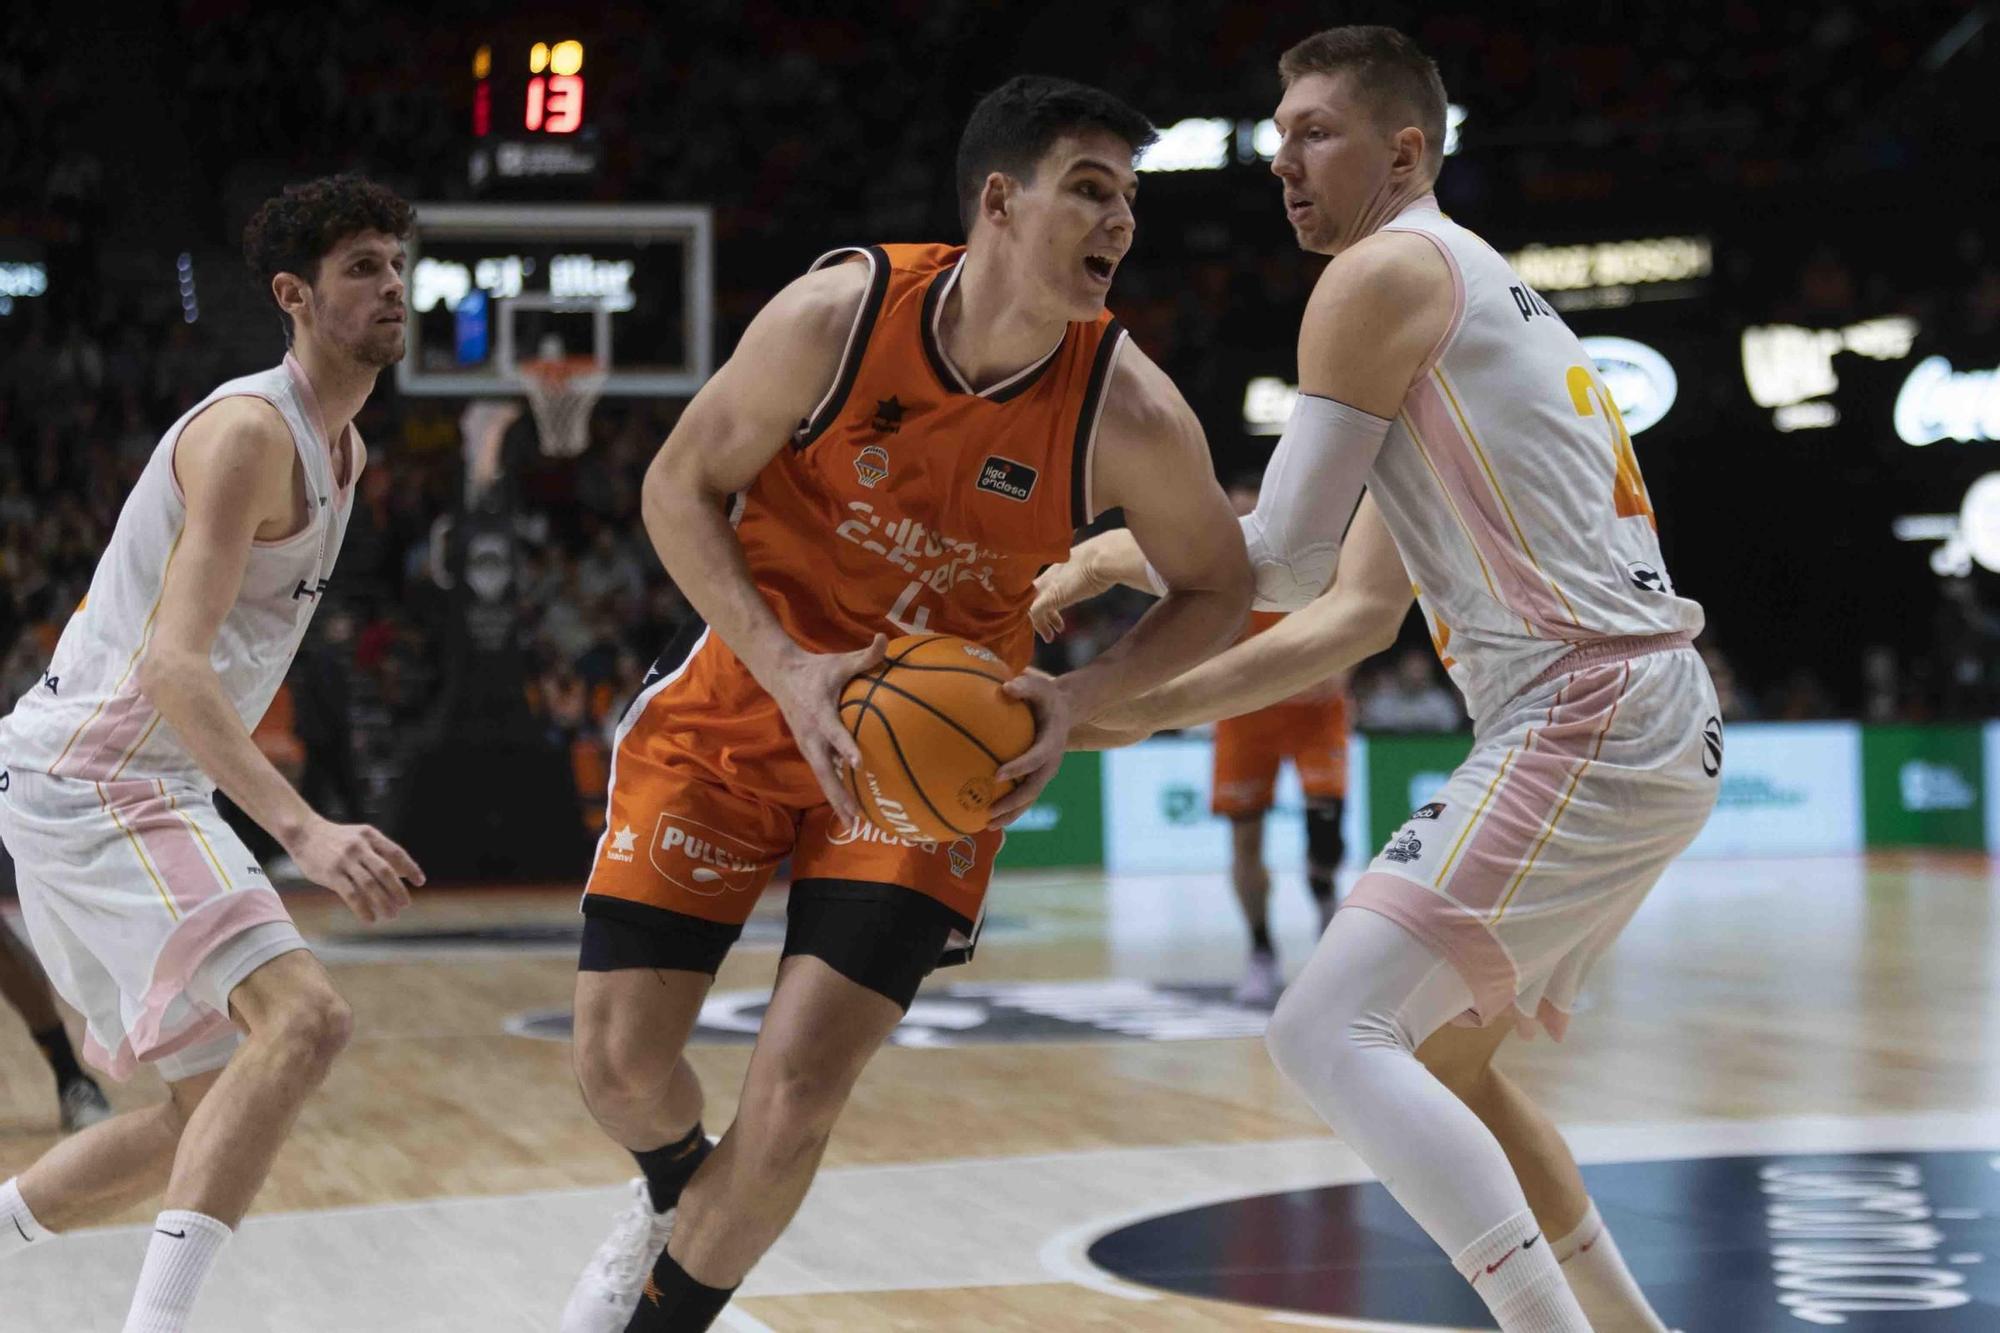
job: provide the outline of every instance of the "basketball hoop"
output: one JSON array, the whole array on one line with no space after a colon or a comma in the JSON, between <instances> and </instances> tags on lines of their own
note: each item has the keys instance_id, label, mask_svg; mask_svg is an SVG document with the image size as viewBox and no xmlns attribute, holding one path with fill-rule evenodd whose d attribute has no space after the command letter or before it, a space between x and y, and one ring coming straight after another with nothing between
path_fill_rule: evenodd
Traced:
<instances>
[{"instance_id":1,"label":"basketball hoop","mask_svg":"<svg viewBox=\"0 0 2000 1333\"><path fill-rule=\"evenodd\" d=\"M608 379L607 370L593 357L555 357L518 361L516 368L535 418L542 452L549 457L570 458L581 454L588 445L588 421Z\"/></svg>"}]
</instances>

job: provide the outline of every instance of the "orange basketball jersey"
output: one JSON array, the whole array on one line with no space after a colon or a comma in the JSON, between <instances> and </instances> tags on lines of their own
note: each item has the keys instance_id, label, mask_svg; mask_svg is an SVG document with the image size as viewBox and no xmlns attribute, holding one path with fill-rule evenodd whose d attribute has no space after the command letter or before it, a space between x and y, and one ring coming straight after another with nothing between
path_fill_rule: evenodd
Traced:
<instances>
[{"instance_id":1,"label":"orange basketball jersey","mask_svg":"<svg viewBox=\"0 0 2000 1333\"><path fill-rule=\"evenodd\" d=\"M813 266L863 261L871 279L835 383L813 413L740 499L737 530L752 577L794 640L819 651L864 647L874 634L949 633L983 644L1018 671L1031 657L1032 633L1026 614L1039 568L1067 557L1073 532L1091 517L1090 456L1109 372L1127 335L1107 312L1091 323L1072 323L1046 356L1006 380L975 392L949 359L939 337L941 313L960 272L964 250L946 245L885 245L832 251Z\"/></svg>"},{"instance_id":2,"label":"orange basketball jersey","mask_svg":"<svg viewBox=\"0 0 2000 1333\"><path fill-rule=\"evenodd\" d=\"M1005 381L974 393L940 346L939 315L960 271L961 248L901 244L834 251L817 263L865 262L870 279L833 386L730 510L752 580L792 639L815 652L864 648L875 634L946 633L984 645L1016 671L1030 661L1032 581L1042 566L1067 558L1073 530L1094 511L1088 472L1105 386L1126 335L1110 316L1070 325L1046 356ZM898 886L933 899L950 913L955 931L949 958L968 955L1002 833L990 829L945 846L837 824L776 703L718 636L696 623L663 654L617 730L607 819L586 897L585 911L646 921L659 911L738 929L780 860L790 854L797 882Z\"/></svg>"}]
</instances>

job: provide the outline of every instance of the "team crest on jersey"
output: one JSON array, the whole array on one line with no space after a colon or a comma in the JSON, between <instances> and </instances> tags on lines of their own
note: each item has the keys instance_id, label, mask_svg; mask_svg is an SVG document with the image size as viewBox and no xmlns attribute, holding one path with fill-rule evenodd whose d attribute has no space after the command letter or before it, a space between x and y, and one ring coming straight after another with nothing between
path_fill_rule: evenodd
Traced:
<instances>
[{"instance_id":1,"label":"team crest on jersey","mask_svg":"<svg viewBox=\"0 0 2000 1333\"><path fill-rule=\"evenodd\" d=\"M854 460L854 466L861 484L872 489L888 476L890 460L887 451L879 445L870 445L861 450Z\"/></svg>"},{"instance_id":2,"label":"team crest on jersey","mask_svg":"<svg viewBox=\"0 0 2000 1333\"><path fill-rule=\"evenodd\" d=\"M1024 503L1029 499L1038 478L1037 469L995 454L984 459L976 489Z\"/></svg>"},{"instance_id":3,"label":"team crest on jersey","mask_svg":"<svg viewBox=\"0 0 2000 1333\"><path fill-rule=\"evenodd\" d=\"M1407 864L1418 859L1422 852L1423 844L1412 831L1404 831L1384 849L1382 854L1386 859L1402 864Z\"/></svg>"},{"instance_id":4,"label":"team crest on jersey","mask_svg":"<svg viewBox=\"0 0 2000 1333\"><path fill-rule=\"evenodd\" d=\"M948 854L950 871L954 878L963 878L973 868L977 858L977 843L970 836L960 838L949 847Z\"/></svg>"}]
</instances>

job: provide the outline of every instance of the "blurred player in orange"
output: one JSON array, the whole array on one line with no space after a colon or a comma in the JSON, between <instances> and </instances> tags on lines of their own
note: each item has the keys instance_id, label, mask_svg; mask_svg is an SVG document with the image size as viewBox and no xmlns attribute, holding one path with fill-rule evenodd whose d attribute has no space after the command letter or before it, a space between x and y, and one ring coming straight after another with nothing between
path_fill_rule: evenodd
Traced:
<instances>
[{"instance_id":1,"label":"blurred player in orange","mask_svg":"<svg viewBox=\"0 0 2000 1333\"><path fill-rule=\"evenodd\" d=\"M841 774L860 757L836 710L844 683L881 659L888 634L935 632L970 638L1020 673L1005 687L1037 713L1036 744L1000 773L1021 783L992 808L998 826L1022 812L1054 773L1072 725L1225 647L1243 623L1251 582L1240 535L1191 410L1104 307L1114 271L1133 242L1134 157L1154 136L1147 121L1108 93L1057 79L1017 78L981 100L962 136L956 169L967 245L893 245L835 249L775 297L682 415L645 479L644 520L664 564L701 619L660 658L617 730L607 822L588 885L576 1001L576 1067L597 1122L640 1163L631 1203L574 1288L560 1325L566 1333L706 1329L799 1206L854 1082L934 966L969 956L1002 833L997 826L946 847L896 838L861 822ZM1167 596L1114 647L1060 680L1027 670L1033 636L1028 614L1037 570L1067 557L1074 529L1116 505L1157 570ZM712 1151L701 1125L703 1090L682 1053L715 974L779 860L793 863L785 954L731 1127Z\"/></svg>"},{"instance_id":2,"label":"blurred player in orange","mask_svg":"<svg viewBox=\"0 0 2000 1333\"><path fill-rule=\"evenodd\" d=\"M1277 774L1286 760L1296 768L1304 792L1307 847L1307 880L1323 932L1335 909L1335 875L1343 856L1342 824L1348 777L1346 675L1342 672L1270 706L1215 722L1211 812L1231 821L1232 883L1251 937L1251 953L1235 998L1238 1003L1259 1006L1275 1004L1283 981L1268 925L1269 872L1263 857L1265 818L1273 804ZM1258 487L1253 483L1231 485L1230 498L1239 515L1254 511ZM1285 617L1282 612L1253 611L1246 638L1270 629Z\"/></svg>"},{"instance_id":3,"label":"blurred player in orange","mask_svg":"<svg viewBox=\"0 0 2000 1333\"><path fill-rule=\"evenodd\" d=\"M1273 806L1278 771L1287 760L1296 767L1304 793L1307 846L1307 881L1323 931L1335 912L1335 875L1344 852L1341 828L1347 785L1347 714L1344 672L1257 711L1218 720L1215 725L1211 812L1231 821L1232 881L1252 942L1245 974L1234 995L1238 1003L1265 1007L1276 1002L1283 981L1268 925L1269 872L1263 858L1265 817ZM1248 637L1267 631L1284 619L1283 613L1253 611Z\"/></svg>"}]
</instances>

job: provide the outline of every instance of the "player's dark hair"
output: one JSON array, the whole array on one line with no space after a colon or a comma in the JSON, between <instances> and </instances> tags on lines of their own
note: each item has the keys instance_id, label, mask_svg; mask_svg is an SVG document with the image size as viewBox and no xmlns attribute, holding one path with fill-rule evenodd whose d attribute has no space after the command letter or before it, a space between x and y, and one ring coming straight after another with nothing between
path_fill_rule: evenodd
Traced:
<instances>
[{"instance_id":1,"label":"player's dark hair","mask_svg":"<svg viewBox=\"0 0 2000 1333\"><path fill-rule=\"evenodd\" d=\"M979 208L979 199L989 173L998 172L1031 183L1035 167L1051 145L1065 134L1092 129L1106 130L1127 142L1135 156L1157 139L1157 133L1149 120L1122 100L1098 88L1051 76L1021 75L986 94L973 109L960 139L956 160L956 177L962 223L969 234Z\"/></svg>"},{"instance_id":2,"label":"player's dark hair","mask_svg":"<svg viewBox=\"0 0 2000 1333\"><path fill-rule=\"evenodd\" d=\"M352 172L287 186L281 195L264 201L247 224L243 238L245 261L269 294L271 281L278 273L293 273L313 283L321 260L347 238L366 231L377 231L405 240L413 230L414 209L390 189Z\"/></svg>"},{"instance_id":3,"label":"player's dark hair","mask_svg":"<svg viewBox=\"0 0 2000 1333\"><path fill-rule=\"evenodd\" d=\"M1287 89L1302 76L1346 73L1356 94L1368 103L1379 125L1393 132L1411 124L1423 132L1426 143L1425 155L1434 176L1441 163L1446 128L1447 96L1437 65L1406 35L1397 29L1379 25L1350 25L1323 30L1299 42L1281 56L1278 70Z\"/></svg>"}]
</instances>

